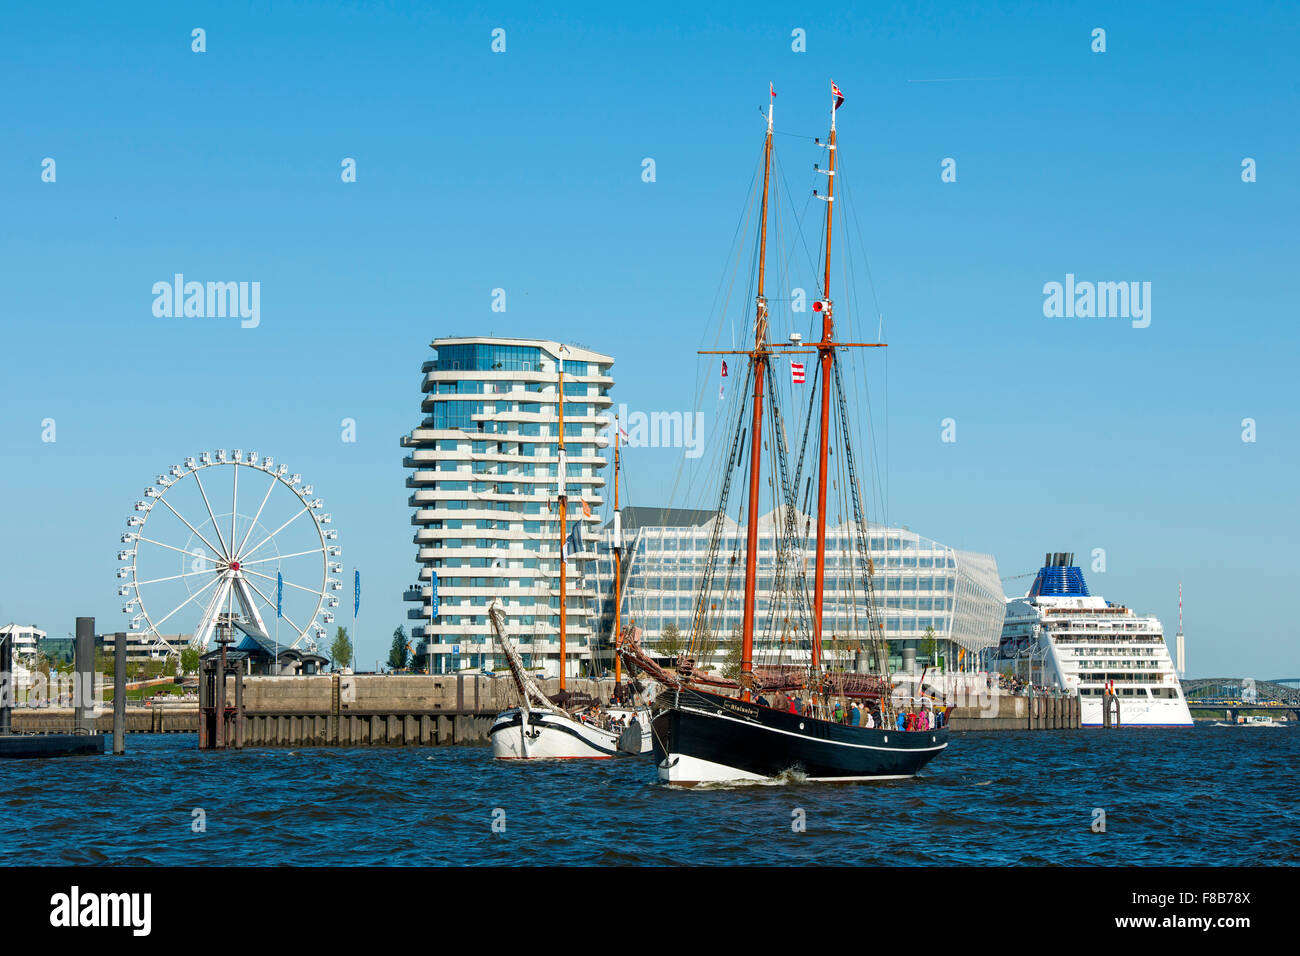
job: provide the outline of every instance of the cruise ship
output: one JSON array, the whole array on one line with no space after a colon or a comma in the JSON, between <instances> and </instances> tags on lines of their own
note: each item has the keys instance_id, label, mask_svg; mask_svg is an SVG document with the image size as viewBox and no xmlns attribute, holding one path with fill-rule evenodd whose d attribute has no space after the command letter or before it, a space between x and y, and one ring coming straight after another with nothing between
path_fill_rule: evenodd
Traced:
<instances>
[{"instance_id":1,"label":"cruise ship","mask_svg":"<svg viewBox=\"0 0 1300 956\"><path fill-rule=\"evenodd\" d=\"M1008 600L1001 639L994 661L994 669L1041 687L1055 687L1080 694L1082 726L1102 726L1102 697L1108 685L1120 702L1120 727L1192 727L1192 719L1163 636L1161 622L1154 616L1138 616L1130 609L1091 594L1072 553L1049 553L1026 596Z\"/></svg>"}]
</instances>

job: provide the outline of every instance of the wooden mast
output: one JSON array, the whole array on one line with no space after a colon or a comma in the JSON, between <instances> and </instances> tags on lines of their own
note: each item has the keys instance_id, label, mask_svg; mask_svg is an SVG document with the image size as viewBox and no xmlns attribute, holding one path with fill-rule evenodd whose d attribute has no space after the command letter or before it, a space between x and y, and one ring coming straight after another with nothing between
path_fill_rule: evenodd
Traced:
<instances>
[{"instance_id":1,"label":"wooden mast","mask_svg":"<svg viewBox=\"0 0 1300 956\"><path fill-rule=\"evenodd\" d=\"M821 401L818 482L818 519L815 561L814 604L814 627L811 660L813 669L820 669L822 659L826 534L826 502L829 448L831 377L834 370L835 349L885 347L884 343L835 342L834 337L833 306L830 296L831 250L835 182L837 159L836 132L836 112L844 97L832 81L832 110L829 140L826 146L829 156L827 207L823 299L814 305L814 310L822 312L823 321L822 339L817 343L820 367ZM856 495L858 490L851 488L846 493ZM846 434L842 439L847 443L850 437Z\"/></svg>"},{"instance_id":2,"label":"wooden mast","mask_svg":"<svg viewBox=\"0 0 1300 956\"><path fill-rule=\"evenodd\" d=\"M832 302L830 296L832 225L834 205L836 159L836 97L833 91L831 125L827 148L829 156L825 246L825 264L823 294L820 310L822 314L822 337L817 346L819 355L821 398L817 512L817 531L814 592L814 622L811 661L813 670L820 670L822 656L826 534L826 506L830 417L831 377L834 358L834 330Z\"/></svg>"},{"instance_id":3,"label":"wooden mast","mask_svg":"<svg viewBox=\"0 0 1300 956\"><path fill-rule=\"evenodd\" d=\"M619 511L620 425L616 420L615 427L614 476L614 519L612 538L614 554L614 567L615 583L614 592L615 682L616 686L621 683L621 658L619 654L622 640L621 627L621 533Z\"/></svg>"},{"instance_id":4,"label":"wooden mast","mask_svg":"<svg viewBox=\"0 0 1300 956\"><path fill-rule=\"evenodd\" d=\"M764 291L767 215L773 128L773 107L770 99L764 150L764 175L761 208L758 277L756 305L755 349L750 358L753 375L753 408L749 441L750 449L750 470L744 604L740 684L742 689L742 700L750 700L753 681L753 647L757 569L759 505L761 490L762 413L764 393L764 377L767 366L767 321L768 311Z\"/></svg>"},{"instance_id":5,"label":"wooden mast","mask_svg":"<svg viewBox=\"0 0 1300 956\"><path fill-rule=\"evenodd\" d=\"M564 551L567 534L567 498L565 480L564 411L563 362L561 355L565 351L562 345L556 358L559 368L559 425L558 448L558 489L560 560L559 611L560 629L559 633L560 653L560 691L566 688L566 625L567 621L566 580L567 566Z\"/></svg>"}]
</instances>

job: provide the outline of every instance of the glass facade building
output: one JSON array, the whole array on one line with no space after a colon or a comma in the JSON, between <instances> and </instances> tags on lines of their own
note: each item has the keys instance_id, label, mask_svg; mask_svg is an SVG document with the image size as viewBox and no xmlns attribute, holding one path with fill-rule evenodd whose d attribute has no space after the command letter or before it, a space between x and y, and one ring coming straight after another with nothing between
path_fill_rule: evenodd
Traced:
<instances>
[{"instance_id":1,"label":"glass facade building","mask_svg":"<svg viewBox=\"0 0 1300 956\"><path fill-rule=\"evenodd\" d=\"M945 654L950 645L953 665L972 663L978 651L998 644L1006 605L993 556L956 550L907 529L870 525L867 533L868 551L874 567L874 590L894 668L910 668L912 660ZM643 629L642 639L652 651L669 625L674 623L684 638L690 634L696 586L705 567L715 512L672 509L626 508L622 517L625 555L621 619ZM851 568L847 554L854 547L855 527L849 523L828 529L824 645L837 635L848 638L861 623L861 565ZM744 528L727 517L725 522L715 575L713 627L724 634L739 629L742 615ZM760 518L757 594L759 619L763 621L770 606L779 536L772 511ZM609 635L613 617L613 561L604 548L591 566L601 634ZM739 554L738 566L732 573L732 588L724 595L719 587L733 554ZM811 587L811 558L816 540L810 536L806 544L807 576ZM924 647L927 628L933 628L937 648ZM809 527L800 515L796 527Z\"/></svg>"}]
</instances>

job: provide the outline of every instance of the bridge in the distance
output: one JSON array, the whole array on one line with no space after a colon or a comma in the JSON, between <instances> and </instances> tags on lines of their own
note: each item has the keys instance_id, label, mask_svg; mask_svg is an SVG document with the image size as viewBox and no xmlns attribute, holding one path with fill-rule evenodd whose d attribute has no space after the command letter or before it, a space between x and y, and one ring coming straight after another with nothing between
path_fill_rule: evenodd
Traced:
<instances>
[{"instance_id":1,"label":"bridge in the distance","mask_svg":"<svg viewBox=\"0 0 1300 956\"><path fill-rule=\"evenodd\" d=\"M1204 678L1181 681L1184 694L1190 711L1226 711L1229 720L1235 720L1238 712L1245 710L1261 712L1290 713L1293 719L1300 720L1300 685L1300 679L1288 678L1264 681L1247 678Z\"/></svg>"}]
</instances>

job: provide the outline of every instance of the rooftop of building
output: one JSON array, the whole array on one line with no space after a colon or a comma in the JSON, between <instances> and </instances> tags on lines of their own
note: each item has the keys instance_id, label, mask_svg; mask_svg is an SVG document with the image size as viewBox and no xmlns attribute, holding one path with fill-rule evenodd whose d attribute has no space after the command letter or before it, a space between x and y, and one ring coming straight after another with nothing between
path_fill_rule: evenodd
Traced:
<instances>
[{"instance_id":1,"label":"rooftop of building","mask_svg":"<svg viewBox=\"0 0 1300 956\"><path fill-rule=\"evenodd\" d=\"M700 528L711 524L718 514L715 510L660 507L628 507L621 508L621 524L624 531L655 528L675 529ZM867 521L867 532L874 534L896 534L932 546L943 548L949 547L912 530L904 525L888 525ZM760 515L758 520L762 532L770 532L776 528L785 510L784 505ZM828 523L828 532L840 534L853 531L857 524L849 519L837 525ZM730 533L744 526L729 515L725 515L723 529ZM813 516L796 511L796 527L802 528ZM609 528L612 522L606 522L605 527Z\"/></svg>"},{"instance_id":2,"label":"rooftop of building","mask_svg":"<svg viewBox=\"0 0 1300 956\"><path fill-rule=\"evenodd\" d=\"M626 507L621 510L621 522L623 530L634 530L644 527L695 527L707 524L715 519L717 511L698 509L634 507Z\"/></svg>"},{"instance_id":3,"label":"rooftop of building","mask_svg":"<svg viewBox=\"0 0 1300 956\"><path fill-rule=\"evenodd\" d=\"M490 345L510 345L542 348L553 356L558 356L563 348L566 360L580 360L612 365L614 361L613 357L579 345L554 340L516 337L476 336L450 336L434 339L429 346L436 350L444 346L481 344Z\"/></svg>"}]
</instances>

